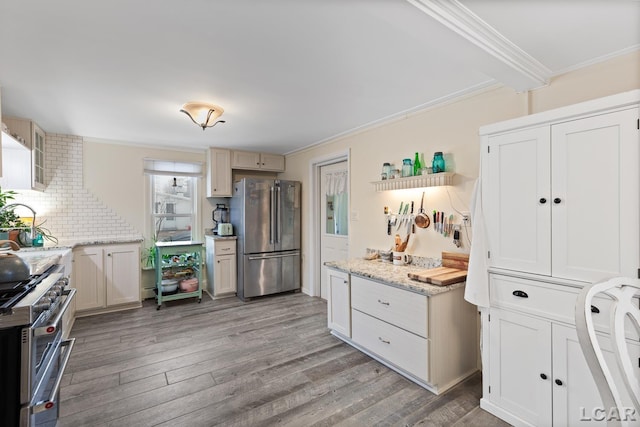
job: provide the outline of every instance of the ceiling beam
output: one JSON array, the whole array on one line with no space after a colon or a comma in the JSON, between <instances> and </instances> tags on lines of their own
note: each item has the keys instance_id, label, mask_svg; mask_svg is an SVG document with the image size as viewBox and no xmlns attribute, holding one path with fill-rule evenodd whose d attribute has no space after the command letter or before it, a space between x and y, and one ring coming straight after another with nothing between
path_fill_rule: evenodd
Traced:
<instances>
[{"instance_id":1,"label":"ceiling beam","mask_svg":"<svg viewBox=\"0 0 640 427\"><path fill-rule=\"evenodd\" d=\"M477 50L480 49L481 53L479 58L482 64L474 64L482 67L487 74L502 83L519 91L524 91L548 85L552 72L537 60L505 37L458 1L454 0L406 0L411 4L435 20L454 32Z\"/></svg>"}]
</instances>

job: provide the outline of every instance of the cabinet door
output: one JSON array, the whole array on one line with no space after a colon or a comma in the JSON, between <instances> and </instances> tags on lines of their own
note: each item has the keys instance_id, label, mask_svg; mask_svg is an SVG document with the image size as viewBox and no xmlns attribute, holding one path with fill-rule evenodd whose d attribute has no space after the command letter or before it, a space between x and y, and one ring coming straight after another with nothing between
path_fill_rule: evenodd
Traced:
<instances>
[{"instance_id":1,"label":"cabinet door","mask_svg":"<svg viewBox=\"0 0 640 427\"><path fill-rule=\"evenodd\" d=\"M640 255L640 221L638 185L640 181L638 131L636 127L639 112L636 108L567 122L552 126L552 243L553 251L552 276L585 281L598 281L604 277L619 276L636 277Z\"/></svg>"},{"instance_id":2,"label":"cabinet door","mask_svg":"<svg viewBox=\"0 0 640 427\"><path fill-rule=\"evenodd\" d=\"M564 425L568 426L581 425L608 425L603 418L603 404L596 385L583 354L575 328L554 324L552 328L553 334L553 409L553 425ZM600 341L605 358L610 366L616 366L616 359L610 342L609 335L599 335ZM640 346L627 341L632 360L640 360ZM633 407L628 395L622 389L623 397L623 402L628 409ZM612 370L617 384L623 384L623 380L617 370Z\"/></svg>"},{"instance_id":3,"label":"cabinet door","mask_svg":"<svg viewBox=\"0 0 640 427\"><path fill-rule=\"evenodd\" d=\"M139 249L138 245L118 245L105 248L106 292L106 300L108 306L140 301L140 282Z\"/></svg>"},{"instance_id":4,"label":"cabinet door","mask_svg":"<svg viewBox=\"0 0 640 427\"><path fill-rule=\"evenodd\" d=\"M234 150L232 153L231 165L232 169L244 169L255 170L261 168L261 164L260 153L255 152L241 151Z\"/></svg>"},{"instance_id":5,"label":"cabinet door","mask_svg":"<svg viewBox=\"0 0 640 427\"><path fill-rule=\"evenodd\" d=\"M103 252L102 248L96 247L82 247L74 250L73 281L74 286L77 290L76 299L76 311L99 308L103 308L105 304L104 272L103 261Z\"/></svg>"},{"instance_id":6,"label":"cabinet door","mask_svg":"<svg viewBox=\"0 0 640 427\"><path fill-rule=\"evenodd\" d=\"M32 189L43 191L46 187L45 182L45 135L44 131L34 123L32 121L32 148L31 152L32 168Z\"/></svg>"},{"instance_id":7,"label":"cabinet door","mask_svg":"<svg viewBox=\"0 0 640 427\"><path fill-rule=\"evenodd\" d=\"M327 270L328 296L327 301L328 328L334 330L347 337L351 337L351 305L350 290L349 273L328 269Z\"/></svg>"},{"instance_id":8,"label":"cabinet door","mask_svg":"<svg viewBox=\"0 0 640 427\"><path fill-rule=\"evenodd\" d=\"M275 171L280 172L284 172L285 168L285 157L281 155L262 153L260 156L260 166L262 170Z\"/></svg>"},{"instance_id":9,"label":"cabinet door","mask_svg":"<svg viewBox=\"0 0 640 427\"><path fill-rule=\"evenodd\" d=\"M214 276L214 294L215 296L223 294L236 293L236 255L221 255L215 257Z\"/></svg>"},{"instance_id":10,"label":"cabinet door","mask_svg":"<svg viewBox=\"0 0 640 427\"><path fill-rule=\"evenodd\" d=\"M230 197L232 194L231 154L230 150L211 148L208 151L207 174L207 197Z\"/></svg>"},{"instance_id":11,"label":"cabinet door","mask_svg":"<svg viewBox=\"0 0 640 427\"><path fill-rule=\"evenodd\" d=\"M491 402L526 422L538 426L551 426L552 417L551 322L502 310L491 310L489 326L490 340L489 370L490 374L489 394Z\"/></svg>"},{"instance_id":12,"label":"cabinet door","mask_svg":"<svg viewBox=\"0 0 640 427\"><path fill-rule=\"evenodd\" d=\"M548 126L487 137L488 148L483 166L483 207L486 220L490 254L489 261L492 266L547 275L551 274L550 231L550 219L551 203L549 199L550 185L550 132Z\"/></svg>"}]
</instances>

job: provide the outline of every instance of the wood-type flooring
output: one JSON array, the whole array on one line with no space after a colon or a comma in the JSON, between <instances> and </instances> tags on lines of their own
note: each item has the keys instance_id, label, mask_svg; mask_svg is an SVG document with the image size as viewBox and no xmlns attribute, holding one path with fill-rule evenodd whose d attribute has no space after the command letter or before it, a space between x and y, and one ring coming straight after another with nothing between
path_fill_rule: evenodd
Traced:
<instances>
[{"instance_id":1,"label":"wood-type flooring","mask_svg":"<svg viewBox=\"0 0 640 427\"><path fill-rule=\"evenodd\" d=\"M153 300L146 300L141 309L78 318L70 334L77 340L61 386L59 427L84 426L273 426L508 426L504 422L479 408L481 392L481 376L476 374L446 393L436 396L331 335L326 326L326 301L299 293L290 293L243 302L234 297L214 300L205 295L200 305L194 300L169 301L158 312Z\"/></svg>"}]
</instances>

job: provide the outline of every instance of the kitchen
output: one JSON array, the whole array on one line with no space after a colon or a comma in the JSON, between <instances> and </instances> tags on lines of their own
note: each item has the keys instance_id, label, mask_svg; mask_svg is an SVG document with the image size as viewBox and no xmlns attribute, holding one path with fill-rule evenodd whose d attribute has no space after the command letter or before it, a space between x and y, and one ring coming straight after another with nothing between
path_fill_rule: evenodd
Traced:
<instances>
[{"instance_id":1,"label":"kitchen","mask_svg":"<svg viewBox=\"0 0 640 427\"><path fill-rule=\"evenodd\" d=\"M384 206L395 210L401 202L414 201L417 208L424 190L427 211L469 212L474 182L479 175L480 146L478 131L484 125L639 88L638 51L632 50L627 53L555 76L547 86L529 91L517 92L507 86L491 86L450 100L397 116L388 121L285 154L286 171L277 174L279 178L301 181L303 190L302 214L302 294L319 295L317 284L321 268L313 262L318 249L315 245L311 193L304 190L313 188L312 168L333 157L348 158L350 178L349 258L362 257L368 248L389 249L393 242L387 234ZM204 151L164 146L126 145L116 140L52 131L42 123L48 114L20 114L7 99L12 83L0 74L2 89L2 115L29 116L47 131L48 171L51 178L45 191L18 195L16 201L43 209L47 223L63 245L65 240L134 240L146 234L144 211L145 189L142 165L145 157L205 163ZM371 182L379 181L382 163L389 161L398 164L418 151L427 162L436 150L444 152L455 175L454 185L443 188L436 187L377 192ZM463 233L463 246L457 250L452 241L429 229L417 230L409 243L408 253L438 259L443 251L469 252L469 245ZM207 146L219 146L217 133L232 124L230 106L222 117L228 122L202 132L177 111L178 105L171 114L179 121L185 120L185 132L198 132L208 139ZM197 235L212 227L211 213L217 204L228 200L207 198L202 194ZM149 271L141 271L142 284L151 280ZM46 214L58 211L64 215ZM36 109L36 101L28 106Z\"/></svg>"}]
</instances>

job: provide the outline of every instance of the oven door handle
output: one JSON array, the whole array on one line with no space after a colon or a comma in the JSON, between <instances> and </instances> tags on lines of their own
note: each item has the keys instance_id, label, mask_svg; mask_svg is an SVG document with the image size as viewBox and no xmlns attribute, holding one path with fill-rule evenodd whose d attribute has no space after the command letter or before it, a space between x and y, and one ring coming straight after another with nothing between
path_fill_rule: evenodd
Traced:
<instances>
[{"instance_id":1,"label":"oven door handle","mask_svg":"<svg viewBox=\"0 0 640 427\"><path fill-rule=\"evenodd\" d=\"M61 320L75 295L77 291L76 289L70 289L63 292L67 297L61 307L56 316L51 323L34 329L34 336L38 336L52 334L56 332L59 329L58 326Z\"/></svg>"},{"instance_id":2,"label":"oven door handle","mask_svg":"<svg viewBox=\"0 0 640 427\"><path fill-rule=\"evenodd\" d=\"M75 338L70 338L72 339L65 340L60 343L60 347L67 347L66 351L63 357L57 377L54 385L48 398L33 405L30 409L31 414L39 413L53 408L56 404L56 400L63 376L70 358L72 350L75 344ZM49 363L56 363L53 360Z\"/></svg>"}]
</instances>

